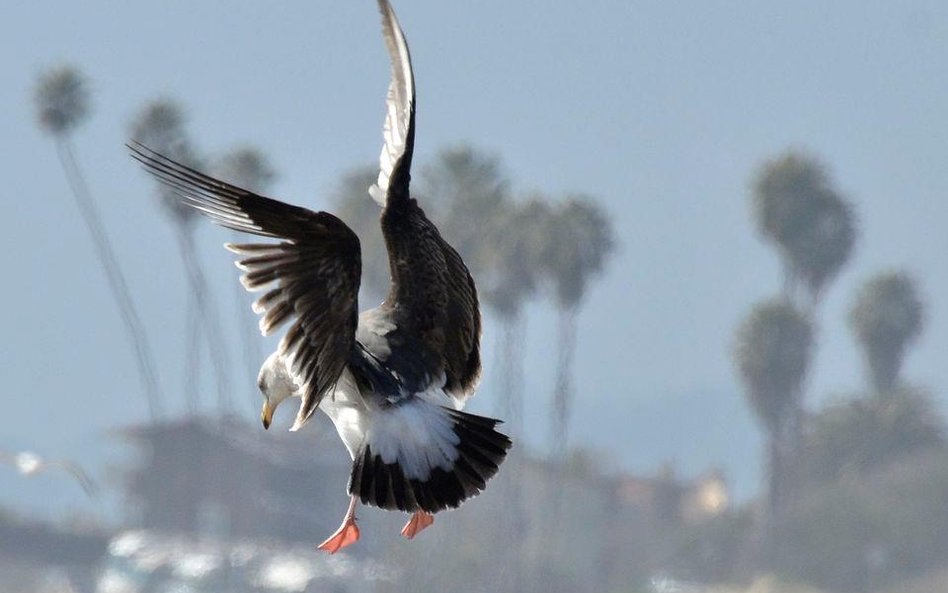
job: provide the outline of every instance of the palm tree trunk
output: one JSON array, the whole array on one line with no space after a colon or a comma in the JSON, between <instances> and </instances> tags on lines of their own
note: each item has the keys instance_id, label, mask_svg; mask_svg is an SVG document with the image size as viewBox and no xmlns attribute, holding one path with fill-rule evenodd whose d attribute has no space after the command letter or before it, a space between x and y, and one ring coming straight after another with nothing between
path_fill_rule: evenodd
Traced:
<instances>
[{"instance_id":1,"label":"palm tree trunk","mask_svg":"<svg viewBox=\"0 0 948 593\"><path fill-rule=\"evenodd\" d=\"M503 324L503 329L500 339L501 343L498 351L501 358L499 366L500 372L500 404L498 412L503 418L513 436L521 436L523 428L523 364L525 329L525 324L521 309L518 308L508 316L501 317Z\"/></svg>"},{"instance_id":2,"label":"palm tree trunk","mask_svg":"<svg viewBox=\"0 0 948 593\"><path fill-rule=\"evenodd\" d=\"M226 412L231 410L230 394L229 367L226 356L224 335L217 314L217 310L210 306L208 294L206 277L199 263L194 246L193 237L185 223L177 223L179 245L198 315L201 332L205 336L212 365L214 369L218 394L218 407Z\"/></svg>"},{"instance_id":3,"label":"palm tree trunk","mask_svg":"<svg viewBox=\"0 0 948 593\"><path fill-rule=\"evenodd\" d=\"M781 500L780 502L782 471L782 458L778 434L776 430L768 434L767 452L768 458L766 478L766 498L763 510L761 537L761 548L758 553L756 562L764 566L772 566L776 555L775 550L776 546Z\"/></svg>"},{"instance_id":4,"label":"palm tree trunk","mask_svg":"<svg viewBox=\"0 0 948 593\"><path fill-rule=\"evenodd\" d=\"M497 361L499 384L496 413L504 420L509 435L516 438L523 435L523 365L525 322L521 307L511 310L497 311L503 330L498 336ZM503 538L517 538L494 560L501 568L497 573L496 590L523 591L525 582L524 565L525 561L523 539L526 528L523 518L526 513L523 502L524 477L518 466L513 468L517 471L507 473L498 486L502 488L504 503L500 508L500 524L494 526L495 536ZM511 453L506 463L516 466L521 464L519 455Z\"/></svg>"},{"instance_id":5,"label":"palm tree trunk","mask_svg":"<svg viewBox=\"0 0 948 593\"><path fill-rule=\"evenodd\" d=\"M99 213L77 161L69 139L61 136L57 138L57 153L82 217L92 238L99 262L106 275L108 283L134 351L141 384L144 391L150 419L155 422L162 414L162 400L154 360L144 327L139 316L125 279L107 235Z\"/></svg>"},{"instance_id":6,"label":"palm tree trunk","mask_svg":"<svg viewBox=\"0 0 948 593\"><path fill-rule=\"evenodd\" d=\"M800 276L791 263L784 257L782 265L782 283L781 292L786 302L796 305L801 305L801 294L802 290L801 285Z\"/></svg>"},{"instance_id":7,"label":"palm tree trunk","mask_svg":"<svg viewBox=\"0 0 948 593\"><path fill-rule=\"evenodd\" d=\"M200 367L200 343L203 324L200 319L200 313L195 292L188 286L187 290L186 321L187 340L184 352L185 356L184 365L184 382L183 391L188 411L193 415L198 413L200 409L199 371Z\"/></svg>"},{"instance_id":8,"label":"palm tree trunk","mask_svg":"<svg viewBox=\"0 0 948 593\"><path fill-rule=\"evenodd\" d=\"M782 507L783 461L783 455L781 439L778 433L770 434L768 445L768 477L767 500L767 522L770 529L774 525Z\"/></svg>"},{"instance_id":9,"label":"palm tree trunk","mask_svg":"<svg viewBox=\"0 0 948 593\"><path fill-rule=\"evenodd\" d=\"M248 386L255 386L257 379L257 370L262 363L263 355L256 317L250 310L246 291L241 284L234 282L236 304L238 305L238 322L241 327L244 364L248 372ZM248 389L251 405L254 410L259 403L259 396L254 389Z\"/></svg>"},{"instance_id":10,"label":"palm tree trunk","mask_svg":"<svg viewBox=\"0 0 948 593\"><path fill-rule=\"evenodd\" d=\"M897 383L901 368L904 352L901 344L894 344L881 341L867 343L865 350L871 384L871 388L874 394L879 397L891 396Z\"/></svg>"},{"instance_id":11,"label":"palm tree trunk","mask_svg":"<svg viewBox=\"0 0 948 593\"><path fill-rule=\"evenodd\" d=\"M572 410L573 389L572 380L572 368L576 344L576 308L569 306L559 306L558 311L558 353L556 382L554 386L551 426L551 433L552 453L555 459L563 459L567 450L569 421Z\"/></svg>"},{"instance_id":12,"label":"palm tree trunk","mask_svg":"<svg viewBox=\"0 0 948 593\"><path fill-rule=\"evenodd\" d=\"M774 562L780 535L779 531L781 522L793 497L799 473L799 466L802 444L802 409L798 407L788 411L771 431L768 446L768 477L767 500L765 523L765 545L767 560Z\"/></svg>"}]
</instances>

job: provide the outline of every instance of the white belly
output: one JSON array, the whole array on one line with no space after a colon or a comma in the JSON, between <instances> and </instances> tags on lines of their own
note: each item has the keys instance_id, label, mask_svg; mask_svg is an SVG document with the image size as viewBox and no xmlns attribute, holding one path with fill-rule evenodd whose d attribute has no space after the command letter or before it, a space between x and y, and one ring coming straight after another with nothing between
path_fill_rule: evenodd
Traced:
<instances>
[{"instance_id":1,"label":"white belly","mask_svg":"<svg viewBox=\"0 0 948 593\"><path fill-rule=\"evenodd\" d=\"M333 423L351 458L355 459L365 441L367 435L380 446L390 443L410 443L420 439L419 446L430 446L428 442L432 419L430 411L422 413L429 406L417 406L422 403L435 405L434 410L443 407L461 410L464 402L447 394L438 387L414 395L416 404L398 406L398 410L390 407L383 408L376 405L372 394L362 397L348 369L341 377L334 392L323 399L319 406ZM436 413L433 418L442 438L453 440L439 420L441 413Z\"/></svg>"},{"instance_id":2,"label":"white belly","mask_svg":"<svg viewBox=\"0 0 948 593\"><path fill-rule=\"evenodd\" d=\"M341 377L334 392L326 396L320 404L320 408L331 420L353 460L364 438L367 429L368 411L348 370L346 370Z\"/></svg>"}]
</instances>

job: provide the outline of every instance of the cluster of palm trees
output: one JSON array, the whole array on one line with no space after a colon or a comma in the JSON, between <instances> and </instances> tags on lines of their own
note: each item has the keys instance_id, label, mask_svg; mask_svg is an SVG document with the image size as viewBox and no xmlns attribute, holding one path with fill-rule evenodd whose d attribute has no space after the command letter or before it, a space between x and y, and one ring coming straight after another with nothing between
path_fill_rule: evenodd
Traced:
<instances>
[{"instance_id":1,"label":"cluster of palm trees","mask_svg":"<svg viewBox=\"0 0 948 593\"><path fill-rule=\"evenodd\" d=\"M858 290L849 311L849 327L862 353L866 378L865 395L845 398L835 402L809 417L802 479L812 482L826 481L854 473L863 473L892 459L924 447L939 445L944 441L945 424L928 392L902 378L902 366L906 353L924 329L925 308L912 277L903 271L885 271L868 278Z\"/></svg>"},{"instance_id":2,"label":"cluster of palm trees","mask_svg":"<svg viewBox=\"0 0 948 593\"><path fill-rule=\"evenodd\" d=\"M833 186L825 166L811 154L792 150L762 164L754 180L752 211L760 236L777 250L783 271L783 286L778 296L754 306L737 331L733 357L750 405L767 436L768 477L765 518L770 533L806 478L831 473L829 458L838 470L850 459L867 455L885 440L888 448L901 437L880 438L887 426L903 432L926 426L922 440L930 443L938 431L925 396L901 383L899 375L906 349L922 330L923 307L911 276L899 271L882 273L866 281L857 294L849 316L850 327L865 357L869 380L870 398L857 398L808 415L805 408L806 378L815 354L818 308L827 287L851 258L858 231L853 207Z\"/></svg>"},{"instance_id":3,"label":"cluster of palm trees","mask_svg":"<svg viewBox=\"0 0 948 593\"><path fill-rule=\"evenodd\" d=\"M85 78L72 66L60 66L41 73L34 92L34 98L39 126L55 140L59 158L83 221L92 239L98 261L103 270L134 353L148 411L152 419L159 417L162 411L162 397L153 356L145 330L98 209L75 155L72 136L77 127L86 121L90 112L89 95Z\"/></svg>"},{"instance_id":4,"label":"cluster of palm trees","mask_svg":"<svg viewBox=\"0 0 948 593\"><path fill-rule=\"evenodd\" d=\"M520 434L523 415L524 306L540 293L547 295L556 308L558 321L556 375L551 408L551 446L555 453L565 450L574 394L572 377L577 315L593 280L601 274L616 245L609 219L592 197L574 193L553 201L538 193L522 199L516 198L498 157L464 146L443 150L425 167L415 190L447 239L462 253L478 283L482 300L501 327L497 351L500 403L498 412L511 421L512 432ZM75 68L64 66L42 74L35 91L40 126L56 139L63 165L96 247L136 354L151 417L155 419L161 414L162 400L149 341L91 195L82 178L72 150L71 133L88 115L89 99L84 77ZM169 188L156 183L153 193L175 230L187 280L186 341L183 349L185 374L183 392L189 409L198 409L200 360L206 352L215 378L219 408L231 410L230 362L223 337L220 306L212 298L194 240L194 211L184 207ZM186 165L206 171L253 191L265 193L276 174L266 157L255 147L241 147L214 160L203 157L188 133L184 108L169 98L159 98L145 104L130 122L130 137ZM363 243L363 302L381 301L388 289L389 267L378 224L379 209L365 194L378 172L373 164L343 175L333 196L334 210L356 231ZM243 356L250 386L260 359L260 348L245 296L235 282L235 295L246 314Z\"/></svg>"},{"instance_id":5,"label":"cluster of palm trees","mask_svg":"<svg viewBox=\"0 0 948 593\"><path fill-rule=\"evenodd\" d=\"M768 512L771 522L782 507L791 487L789 465L802 445L804 382L814 352L814 315L829 282L836 277L852 254L856 236L855 218L852 207L833 186L825 167L812 155L790 150L763 164L754 179L752 208L756 227L761 237L776 248L783 271L783 286L779 295L755 306L738 331L735 352L736 363L752 407L768 437Z\"/></svg>"},{"instance_id":6,"label":"cluster of palm trees","mask_svg":"<svg viewBox=\"0 0 948 593\"><path fill-rule=\"evenodd\" d=\"M565 451L573 400L572 367L576 341L576 317L593 280L598 277L615 249L615 238L609 219L594 199L583 194L570 194L554 201L536 192L524 198L516 197L499 158L466 145L441 150L423 169L414 190L443 234L463 256L478 284L481 299L500 326L497 342L499 413L509 420L512 433L521 433L523 417L523 362L526 327L523 310L538 294L546 295L556 308L558 321L556 374L550 417L551 449L555 454ZM367 166L343 177L334 195L334 210L361 236L363 249L363 297L369 300L381 300L388 289L388 264L378 227L379 208L365 199L366 188L376 174L374 166Z\"/></svg>"},{"instance_id":7,"label":"cluster of palm trees","mask_svg":"<svg viewBox=\"0 0 948 593\"><path fill-rule=\"evenodd\" d=\"M140 318L96 203L81 172L72 144L72 132L87 119L89 111L89 94L85 77L74 67L66 65L47 70L39 76L34 95L39 126L55 139L60 159L84 222L92 237L99 262L104 271L134 352L150 417L154 421L161 416L164 404L148 336ZM198 408L202 344L209 357L218 395L217 406L224 410L232 410L230 375L231 368L226 349L219 347L224 343L220 309L210 295L205 274L194 241L194 211L184 207L170 188L155 184L155 196L175 229L187 279L186 345L183 349L185 374L183 390L187 407L193 411ZM147 102L130 123L130 137L194 168L210 168L223 178L257 191L263 191L274 178L273 169L260 151L252 147L241 147L217 159L202 159L188 134L184 109L172 99L160 98ZM254 370L260 361L259 341L254 335L246 295L238 292L242 310L246 310L248 334L244 340L245 367Z\"/></svg>"}]
</instances>

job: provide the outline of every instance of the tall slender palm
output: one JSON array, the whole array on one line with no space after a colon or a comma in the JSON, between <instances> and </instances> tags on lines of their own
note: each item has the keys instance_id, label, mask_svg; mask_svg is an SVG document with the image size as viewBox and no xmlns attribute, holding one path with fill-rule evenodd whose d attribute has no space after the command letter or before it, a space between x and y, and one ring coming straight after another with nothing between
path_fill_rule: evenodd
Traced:
<instances>
[{"instance_id":1,"label":"tall slender palm","mask_svg":"<svg viewBox=\"0 0 948 593\"><path fill-rule=\"evenodd\" d=\"M566 449L573 396L572 369L576 343L576 316L592 279L602 272L606 262L615 250L614 232L607 216L588 196L574 195L569 197L552 212L545 234L541 267L552 283L554 301L558 312L558 348L557 373L553 396L551 423L552 450L555 455L561 458Z\"/></svg>"},{"instance_id":2,"label":"tall slender palm","mask_svg":"<svg viewBox=\"0 0 948 593\"><path fill-rule=\"evenodd\" d=\"M77 161L72 142L72 132L87 118L89 110L88 93L83 77L74 67L61 66L45 72L41 75L35 88L34 98L40 127L54 138L59 158L83 220L92 238L98 260L104 271L112 294L134 351L139 374L150 417L154 421L160 416L162 400L154 360L144 326L141 321L97 207Z\"/></svg>"},{"instance_id":3,"label":"tall slender palm","mask_svg":"<svg viewBox=\"0 0 948 593\"><path fill-rule=\"evenodd\" d=\"M820 299L828 282L834 278L850 258L856 237L856 225L852 206L833 188L825 167L817 158L807 153L788 151L767 162L759 169L753 184L753 206L755 222L761 235L777 247L784 269L784 296L800 303L801 288L808 294L807 306L812 309Z\"/></svg>"},{"instance_id":4,"label":"tall slender palm","mask_svg":"<svg viewBox=\"0 0 948 593\"><path fill-rule=\"evenodd\" d=\"M495 365L499 369L498 412L504 414L515 436L521 430L523 385L523 350L526 328L522 313L522 304L533 291L536 281L536 268L527 252L532 242L527 239L532 221L526 216L527 210L511 201L509 188L510 184L499 158L466 145L461 145L439 151L433 162L423 169L422 190L438 208L434 214L444 235L461 253L481 288L480 297L501 324L501 332L498 336Z\"/></svg>"},{"instance_id":5,"label":"tall slender palm","mask_svg":"<svg viewBox=\"0 0 948 593\"><path fill-rule=\"evenodd\" d=\"M372 164L351 170L342 177L331 194L333 210L360 238L362 250L362 280L360 292L360 302L369 303L380 303L388 293L390 280L390 271L388 257L379 225L380 209L376 202L369 197L368 188L375 183L378 173L378 165Z\"/></svg>"},{"instance_id":6,"label":"tall slender palm","mask_svg":"<svg viewBox=\"0 0 948 593\"><path fill-rule=\"evenodd\" d=\"M442 234L450 241L464 258L475 277L479 279L484 272L486 260L491 258L489 246L484 239L489 226L497 219L498 213L509 201L509 180L504 172L499 158L466 145L440 150L432 162L422 169L421 190L432 201Z\"/></svg>"},{"instance_id":7,"label":"tall slender palm","mask_svg":"<svg viewBox=\"0 0 948 593\"><path fill-rule=\"evenodd\" d=\"M501 412L510 424L512 435L522 434L524 381L523 362L526 328L523 312L524 305L535 292L540 279L540 271L544 234L548 228L551 211L547 202L535 197L521 203L512 203L496 208L490 220L486 222L482 243L484 254L484 269L482 273L482 299L499 320L503 328L497 353L499 360L500 396Z\"/></svg>"},{"instance_id":8,"label":"tall slender palm","mask_svg":"<svg viewBox=\"0 0 948 593\"><path fill-rule=\"evenodd\" d=\"M535 289L537 274L537 229L540 215L548 211L541 202L515 203L510 198L510 182L498 157L468 146L461 145L441 150L423 170L421 189L435 207L433 214L443 234L461 253L479 286L479 296L500 326L493 364L497 383L495 406L508 424L510 433L515 436L523 434L524 349L526 326L522 306ZM506 524L513 524L523 516L523 481L516 478L505 481L504 497L508 502L500 519ZM509 568L504 574L513 584L523 583L523 547L516 547L501 559Z\"/></svg>"},{"instance_id":9,"label":"tall slender palm","mask_svg":"<svg viewBox=\"0 0 948 593\"><path fill-rule=\"evenodd\" d=\"M924 327L924 306L913 280L906 272L892 271L878 274L866 281L858 292L849 314L850 327L862 349L869 373L871 386L877 395L891 394L897 385L905 353L909 345L917 339Z\"/></svg>"},{"instance_id":10,"label":"tall slender palm","mask_svg":"<svg viewBox=\"0 0 948 593\"><path fill-rule=\"evenodd\" d=\"M811 359L813 343L811 325L808 317L784 299L757 304L738 330L734 353L735 362L750 405L768 436L769 469L768 508L769 525L773 526L773 520L782 509L788 485L785 474L789 442L798 431L794 424L799 421L802 395L802 385Z\"/></svg>"},{"instance_id":11,"label":"tall slender palm","mask_svg":"<svg viewBox=\"0 0 948 593\"><path fill-rule=\"evenodd\" d=\"M189 330L185 352L185 394L189 406L196 410L199 394L197 390L201 335L205 335L217 385L219 408L230 409L230 385L227 355L218 309L210 301L207 280L196 251L193 234L195 215L194 211L186 207L170 187L156 183L156 195L172 222L175 229L188 280L188 310L186 322ZM131 123L131 138L187 165L200 169L200 161L185 130L185 118L181 106L169 99L161 98L146 103Z\"/></svg>"},{"instance_id":12,"label":"tall slender palm","mask_svg":"<svg viewBox=\"0 0 948 593\"><path fill-rule=\"evenodd\" d=\"M265 195L276 177L276 173L268 158L260 149L250 146L242 146L229 151L219 159L214 167L218 178L256 193ZM235 301L238 307L238 314L242 318L237 325L241 328L244 365L249 374L245 385L252 386L256 383L256 371L263 359L260 339L255 330L256 324L255 316L250 309L251 298L241 285L233 283ZM255 408L259 402L259 395L250 390L251 402Z\"/></svg>"},{"instance_id":13,"label":"tall slender palm","mask_svg":"<svg viewBox=\"0 0 948 593\"><path fill-rule=\"evenodd\" d=\"M839 273L851 257L857 236L856 222L853 208L833 186L825 166L811 153L788 151L763 164L754 181L753 205L754 217L760 234L776 246L784 271L783 299L803 309L813 321L817 318L817 308L828 285ZM802 390L795 399L798 403L790 408L789 417L780 428L787 433L772 441L772 446L782 448L783 459L778 459L776 450L772 451L772 465L799 465L803 442L803 394ZM778 468L773 474L777 480L783 470ZM811 333L817 328L811 325ZM780 503L774 497L773 504ZM776 492L779 485L771 489Z\"/></svg>"}]
</instances>

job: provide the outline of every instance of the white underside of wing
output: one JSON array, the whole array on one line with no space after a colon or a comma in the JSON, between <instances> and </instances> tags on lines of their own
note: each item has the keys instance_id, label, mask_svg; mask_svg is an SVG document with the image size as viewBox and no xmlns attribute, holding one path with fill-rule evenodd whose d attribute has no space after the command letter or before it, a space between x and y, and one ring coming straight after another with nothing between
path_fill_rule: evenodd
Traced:
<instances>
[{"instance_id":1,"label":"white underside of wing","mask_svg":"<svg viewBox=\"0 0 948 593\"><path fill-rule=\"evenodd\" d=\"M376 184L369 188L369 193L376 202L384 206L391 176L397 162L405 152L409 127L411 123L411 112L415 96L413 75L410 57L404 35L392 9L386 0L378 0L383 19L383 35L392 65L392 78L387 95L386 114L383 130L383 145L380 155L380 171Z\"/></svg>"}]
</instances>

